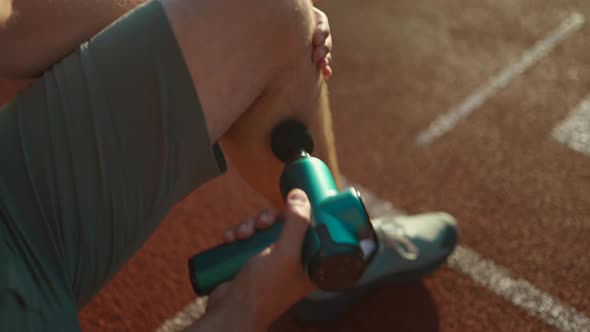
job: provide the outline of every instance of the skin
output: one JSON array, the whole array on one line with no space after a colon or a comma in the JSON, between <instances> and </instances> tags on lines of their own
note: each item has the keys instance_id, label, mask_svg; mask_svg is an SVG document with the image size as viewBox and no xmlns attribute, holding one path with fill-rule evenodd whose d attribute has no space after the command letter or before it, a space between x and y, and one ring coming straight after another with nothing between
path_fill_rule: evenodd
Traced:
<instances>
[{"instance_id":1,"label":"skin","mask_svg":"<svg viewBox=\"0 0 590 332\"><path fill-rule=\"evenodd\" d=\"M74 50L78 45L87 40L111 23L146 0L106 1L92 1L86 0L78 1L60 0L20 1L14 6L11 0L0 0L0 45L10 45L10 47L2 50L2 56L0 60L0 78L11 79L36 78L65 55ZM333 74L330 66L332 42L327 15L314 6L313 11L317 21L313 41L314 46L313 61L323 73L327 79ZM36 27L43 26L41 30Z\"/></svg>"},{"instance_id":2,"label":"skin","mask_svg":"<svg viewBox=\"0 0 590 332\"><path fill-rule=\"evenodd\" d=\"M294 303L314 290L314 286L301 268L301 245L310 221L310 205L307 197L303 191L296 189L290 192L286 200L284 214L284 229L278 241L270 248L251 260L232 281L219 286L210 296L206 315L200 320L186 330L194 332L219 331L219 326L224 326L223 331L234 332L254 332L265 331L286 310ZM273 224L276 219L271 218L281 215L277 210L264 210L254 218L256 224L263 228Z\"/></svg>"},{"instance_id":3,"label":"skin","mask_svg":"<svg viewBox=\"0 0 590 332\"><path fill-rule=\"evenodd\" d=\"M199 96L211 141L220 141L229 162L253 188L269 200L277 210L269 210L246 222L245 230L231 233L225 240L250 237L256 228L268 227L282 210L286 225L278 242L263 254L251 260L231 283L223 285L212 294L208 314L189 331L263 331L286 309L313 289L300 264L300 248L309 220L309 203L303 191L295 190L284 201L278 190L278 179L283 167L270 150L270 132L281 121L292 118L299 119L309 127L316 145L315 155L326 162L338 181L340 176L334 145L326 81L333 73L330 65L332 44L327 17L313 6L309 0L222 0L161 0ZM29 78L38 76L90 37L137 5L139 1L58 1L22 1L16 4L12 17L0 32L0 45L5 45L0 62L0 77ZM219 54L225 54L224 63L219 63Z\"/></svg>"},{"instance_id":4,"label":"skin","mask_svg":"<svg viewBox=\"0 0 590 332\"><path fill-rule=\"evenodd\" d=\"M276 48L277 52L264 62L265 69L270 65L270 76L264 78L265 70L251 63L249 69L255 68L256 74L262 76L263 85L259 88L257 79L247 73L247 82L238 85L239 94L245 92L243 88L255 89L254 99L248 100L246 110L239 114L239 119L226 127L223 118L214 118L221 113L212 112L213 118L208 120L212 127L226 128L221 141L225 153L230 158L230 162L250 185L266 197L280 210L282 199L278 191L278 180L283 166L270 150L270 131L279 123L288 118L296 118L308 125L316 144L315 155L326 161L338 180L339 172L335 154L326 84L315 65L308 58L313 52L313 32L315 24L312 10L307 1L295 3L297 11L286 8L285 17L294 14L296 25L281 26L284 21L268 23L283 33L283 40L277 42L277 38L271 35L267 45L262 39L254 49ZM193 331L221 330L218 324L230 324L223 329L229 331L263 331L283 312L291 305L314 289L301 267L300 250L305 226L290 250L279 250L279 245L265 255L254 258L230 284L222 286L212 294L212 302L207 315L193 327ZM189 68L192 73L206 111L216 108L216 103L207 104L207 90L199 86L199 78L214 74L211 68ZM239 59L229 58L226 68L214 72L222 76L227 71L234 73L245 68L239 62L249 56L247 52ZM209 42L201 45L186 41L185 54L196 53L206 45L211 48L215 41L203 38ZM194 31L189 27L172 25L183 48L183 33L195 39ZM210 90L217 95L225 96L228 82L224 81ZM187 15L191 9L180 6L177 12L170 12L170 17ZM257 18L250 28L256 31L262 18ZM219 40L231 40L232 36L222 35ZM230 113L234 104L221 108ZM221 11L225 10L219 2L214 10ZM252 58L269 56L257 52ZM234 318L235 325L227 320L228 315ZM284 211L289 211L290 206L288 198ZM247 237L250 233L247 228L241 236ZM309 214L302 219L309 224ZM241 103L234 98L230 103ZM269 34L260 30L259 35ZM295 40L288 40L291 33ZM205 61L196 61L197 66ZM240 45L241 40L237 40L235 44ZM292 232L287 228L285 234ZM233 80L241 80L233 76Z\"/></svg>"},{"instance_id":5,"label":"skin","mask_svg":"<svg viewBox=\"0 0 590 332\"><path fill-rule=\"evenodd\" d=\"M0 0L0 26L2 26L7 22L9 17L10 17L12 10L12 1L10 0Z\"/></svg>"},{"instance_id":6,"label":"skin","mask_svg":"<svg viewBox=\"0 0 590 332\"><path fill-rule=\"evenodd\" d=\"M283 166L270 151L268 135L274 126L286 118L297 118L308 125L314 137L316 148L313 154L328 163L338 182L340 174L335 148L327 88L324 80L332 76L331 59L332 40L326 15L312 5L306 8L314 21L312 32L299 30L299 34L310 34L304 44L284 42L285 46L279 46L281 39L274 35L269 39L259 37L268 34L268 24L284 36L286 31L295 29L276 19L277 8L267 13L257 11L258 18L252 17L251 23L243 19L243 13L249 13L254 3L249 2L223 1L214 6L207 0L193 4L182 1L163 1L181 10L168 12L169 16L176 15L172 23L189 67L203 107L211 141L220 141L229 162L255 190L268 199L273 206L281 207L283 200L278 191L278 179ZM106 26L143 2L143 0L112 1L95 1L43 0L39 1L21 1L15 4L13 17L5 27L0 29L0 45L11 45L2 49L0 60L0 78L34 78ZM219 65L219 54L235 53L234 49L257 51L249 54L241 53L239 57L224 59L224 65ZM289 73L282 68L293 67L294 58L288 56L304 53L305 63L297 63L298 72ZM240 21L245 27L250 24L253 36L246 38L240 34L244 28L238 28ZM178 22L200 22L202 28L194 29ZM220 21L212 11L228 13L227 18ZM271 54L267 49L283 49L286 54ZM227 21L236 22L236 30L228 29ZM298 78L298 88L288 81L294 76ZM285 77L272 77L278 72L285 72ZM271 21L262 27L259 21ZM318 69L323 75L323 80L316 74ZM186 13L201 13L187 17ZM232 50L226 50L228 44L232 44ZM190 33L185 33L185 29L192 29ZM288 109L277 105L289 105ZM290 0L297 3L302 0Z\"/></svg>"}]
</instances>

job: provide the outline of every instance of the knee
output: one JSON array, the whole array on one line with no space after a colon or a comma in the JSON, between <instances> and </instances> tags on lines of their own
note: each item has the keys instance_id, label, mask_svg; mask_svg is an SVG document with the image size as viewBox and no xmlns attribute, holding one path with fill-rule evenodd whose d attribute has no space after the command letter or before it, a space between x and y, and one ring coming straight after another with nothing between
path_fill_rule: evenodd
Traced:
<instances>
[{"instance_id":1,"label":"knee","mask_svg":"<svg viewBox=\"0 0 590 332\"><path fill-rule=\"evenodd\" d=\"M284 28L283 37L285 43L288 43L299 47L311 45L311 41L314 27L315 26L312 5L310 0L281 0L275 2L277 19L281 20Z\"/></svg>"},{"instance_id":2,"label":"knee","mask_svg":"<svg viewBox=\"0 0 590 332\"><path fill-rule=\"evenodd\" d=\"M311 52L313 31L315 24L312 8L312 4L310 0L258 0L248 1L238 0L236 1L248 3L249 10L258 12L252 17L259 17L257 24L260 27L257 33L260 38L267 40L269 47L265 50L278 59L284 59L291 60L295 57L298 57L305 52Z\"/></svg>"}]
</instances>

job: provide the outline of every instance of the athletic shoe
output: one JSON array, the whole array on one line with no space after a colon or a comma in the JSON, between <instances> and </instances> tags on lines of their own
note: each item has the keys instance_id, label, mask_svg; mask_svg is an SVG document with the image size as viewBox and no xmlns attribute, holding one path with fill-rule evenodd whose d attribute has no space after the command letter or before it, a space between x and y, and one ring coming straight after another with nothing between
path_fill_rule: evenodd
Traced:
<instances>
[{"instance_id":1,"label":"athletic shoe","mask_svg":"<svg viewBox=\"0 0 590 332\"><path fill-rule=\"evenodd\" d=\"M413 281L421 279L438 269L445 262L456 246L458 239L458 233L455 219L450 214L440 212L405 216L383 217L372 220L376 232L379 239L379 251L355 287L341 292L329 292L318 290L296 304L289 310L298 321L317 321L335 318L359 300L371 289L387 284Z\"/></svg>"}]
</instances>

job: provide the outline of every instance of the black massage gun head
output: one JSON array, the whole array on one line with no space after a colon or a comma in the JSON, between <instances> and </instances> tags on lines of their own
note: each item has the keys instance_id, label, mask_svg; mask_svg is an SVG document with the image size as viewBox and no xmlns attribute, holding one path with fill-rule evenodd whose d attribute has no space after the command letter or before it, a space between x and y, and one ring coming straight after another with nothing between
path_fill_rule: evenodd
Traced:
<instances>
[{"instance_id":1,"label":"black massage gun head","mask_svg":"<svg viewBox=\"0 0 590 332\"><path fill-rule=\"evenodd\" d=\"M271 147L274 154L283 162L287 163L301 154L302 151L311 154L313 151L314 146L313 139L306 126L302 122L295 120L286 120L273 129L271 136Z\"/></svg>"}]
</instances>

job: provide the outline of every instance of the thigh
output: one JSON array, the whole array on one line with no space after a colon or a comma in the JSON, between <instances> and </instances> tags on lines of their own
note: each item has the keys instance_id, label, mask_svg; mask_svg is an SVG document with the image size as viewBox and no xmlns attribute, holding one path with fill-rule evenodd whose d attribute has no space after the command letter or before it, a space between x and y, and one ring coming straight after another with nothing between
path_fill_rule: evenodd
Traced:
<instances>
[{"instance_id":1,"label":"thigh","mask_svg":"<svg viewBox=\"0 0 590 332\"><path fill-rule=\"evenodd\" d=\"M186 59L203 107L213 139L217 140L235 121L255 104L279 80L286 81L290 80L291 66L302 57L311 60L311 54L305 51L312 46L313 20L312 5L310 0L249 0L200 0L196 1L174 0L162 0L180 46Z\"/></svg>"},{"instance_id":2,"label":"thigh","mask_svg":"<svg viewBox=\"0 0 590 332\"><path fill-rule=\"evenodd\" d=\"M254 189L265 196L276 206L282 206L282 200L279 188L279 179L284 166L282 162L274 155L271 149L271 132L277 125L286 120L297 120L306 125L314 141L314 150L312 155L321 159L327 164L338 182L340 175L336 152L327 85L316 66L311 60L311 44L305 48L301 48L299 55L290 68L284 70L280 78L271 82L266 93L253 104L230 128L223 137L222 144L224 151L242 176Z\"/></svg>"},{"instance_id":3,"label":"thigh","mask_svg":"<svg viewBox=\"0 0 590 332\"><path fill-rule=\"evenodd\" d=\"M314 23L311 1L303 0L254 1L228 0L204 0L189 2L178 0L163 0L188 63L214 139L220 136L224 151L246 181L257 191L277 205L281 205L278 181L283 165L270 151L270 132L277 124L286 119L293 118L303 121L311 130L316 144L315 154L326 161L334 172L338 171L332 136L331 120L326 87L315 64L311 60ZM195 28L181 22L190 21L189 16L197 23ZM185 31L190 31L186 38L182 37Z\"/></svg>"}]
</instances>

